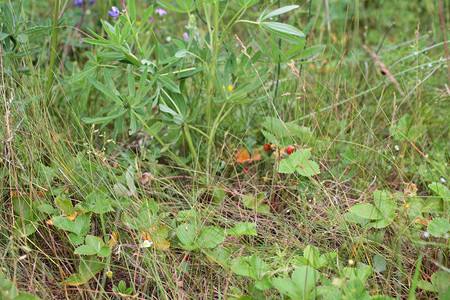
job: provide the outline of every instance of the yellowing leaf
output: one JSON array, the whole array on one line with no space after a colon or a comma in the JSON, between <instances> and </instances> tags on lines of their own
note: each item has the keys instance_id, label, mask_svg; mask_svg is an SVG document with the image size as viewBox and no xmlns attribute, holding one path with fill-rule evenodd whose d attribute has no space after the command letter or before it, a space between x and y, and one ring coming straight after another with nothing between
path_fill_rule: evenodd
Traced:
<instances>
[{"instance_id":1,"label":"yellowing leaf","mask_svg":"<svg viewBox=\"0 0 450 300\"><path fill-rule=\"evenodd\" d=\"M118 237L116 232L112 232L110 241L109 242L108 246L111 247L117 245Z\"/></svg>"},{"instance_id":2,"label":"yellowing leaf","mask_svg":"<svg viewBox=\"0 0 450 300\"><path fill-rule=\"evenodd\" d=\"M155 247L161 250L168 250L170 247L171 243L164 238L167 237L167 232L168 234L167 228L164 226L157 227L155 226L151 226L148 231L144 231L143 234L143 240L147 240L150 242L152 242Z\"/></svg>"}]
</instances>

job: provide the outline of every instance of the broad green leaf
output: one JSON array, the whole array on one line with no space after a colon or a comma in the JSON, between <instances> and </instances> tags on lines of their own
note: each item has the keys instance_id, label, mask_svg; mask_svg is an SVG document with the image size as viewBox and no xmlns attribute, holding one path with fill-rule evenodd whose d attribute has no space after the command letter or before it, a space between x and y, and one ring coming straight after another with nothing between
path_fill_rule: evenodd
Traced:
<instances>
[{"instance_id":1,"label":"broad green leaf","mask_svg":"<svg viewBox=\"0 0 450 300\"><path fill-rule=\"evenodd\" d=\"M58 228L66 231L73 232L74 232L74 223L70 219L66 217L56 216L51 219L54 225Z\"/></svg>"},{"instance_id":2,"label":"broad green leaf","mask_svg":"<svg viewBox=\"0 0 450 300\"><path fill-rule=\"evenodd\" d=\"M335 252L329 252L324 254L319 257L319 268L326 266L331 265L335 262L337 255L337 253Z\"/></svg>"},{"instance_id":3,"label":"broad green leaf","mask_svg":"<svg viewBox=\"0 0 450 300\"><path fill-rule=\"evenodd\" d=\"M346 285L342 288L342 290L344 294L344 299L370 300L370 295L366 289L364 282L361 278L354 278L348 281L347 281Z\"/></svg>"},{"instance_id":4,"label":"broad green leaf","mask_svg":"<svg viewBox=\"0 0 450 300\"><path fill-rule=\"evenodd\" d=\"M205 249L204 252L206 254L208 259L214 263L217 263L225 267L229 267L229 260L232 254L231 250L224 247L215 247L215 248L211 250Z\"/></svg>"},{"instance_id":5,"label":"broad green leaf","mask_svg":"<svg viewBox=\"0 0 450 300\"><path fill-rule=\"evenodd\" d=\"M383 216L383 217L388 219L392 219L394 218L396 214L395 213L397 205L397 199L394 195L394 197L391 197L389 193L382 191L377 190L375 191L374 192L374 202L377 208Z\"/></svg>"},{"instance_id":6,"label":"broad green leaf","mask_svg":"<svg viewBox=\"0 0 450 300\"><path fill-rule=\"evenodd\" d=\"M88 282L92 277L102 270L105 266L105 264L101 262L96 258L88 257L80 260L79 270L77 273L73 274L68 278L64 282L68 285L75 286L81 285Z\"/></svg>"},{"instance_id":7,"label":"broad green leaf","mask_svg":"<svg viewBox=\"0 0 450 300\"><path fill-rule=\"evenodd\" d=\"M201 248L212 248L216 246L221 243L225 239L225 235L224 230L218 227L214 226L210 226L203 229L197 240L197 245Z\"/></svg>"},{"instance_id":8,"label":"broad green leaf","mask_svg":"<svg viewBox=\"0 0 450 300\"><path fill-rule=\"evenodd\" d=\"M290 155L289 157L290 161L291 159L295 165L297 165L301 163L305 163L311 156L311 154L310 150L306 149L299 149L301 150L297 150Z\"/></svg>"},{"instance_id":9,"label":"broad green leaf","mask_svg":"<svg viewBox=\"0 0 450 300\"><path fill-rule=\"evenodd\" d=\"M68 236L69 239L72 244L72 245L77 246L83 243L84 241L84 236L80 236L73 233L70 233Z\"/></svg>"},{"instance_id":10,"label":"broad green leaf","mask_svg":"<svg viewBox=\"0 0 450 300\"><path fill-rule=\"evenodd\" d=\"M375 271L380 272L384 272L386 269L386 261L384 257L378 254L376 254L373 259L373 266Z\"/></svg>"},{"instance_id":11,"label":"broad green leaf","mask_svg":"<svg viewBox=\"0 0 450 300\"><path fill-rule=\"evenodd\" d=\"M79 235L80 236L85 236L88 232L90 228L91 225L90 220L90 216L86 214L81 214L75 219L73 229L75 234Z\"/></svg>"},{"instance_id":12,"label":"broad green leaf","mask_svg":"<svg viewBox=\"0 0 450 300\"><path fill-rule=\"evenodd\" d=\"M428 225L428 229L427 229L430 234L436 237L442 237L450 231L450 224L448 220L443 218L434 218L434 219L430 221Z\"/></svg>"},{"instance_id":13,"label":"broad green leaf","mask_svg":"<svg viewBox=\"0 0 450 300\"><path fill-rule=\"evenodd\" d=\"M392 223L393 219L387 219L383 218L370 223L369 226L370 224L369 228L378 228L376 229L384 228L388 226Z\"/></svg>"},{"instance_id":14,"label":"broad green leaf","mask_svg":"<svg viewBox=\"0 0 450 300\"><path fill-rule=\"evenodd\" d=\"M78 255L93 255L97 254L97 251L92 246L88 245L82 245L75 249L74 253Z\"/></svg>"},{"instance_id":15,"label":"broad green leaf","mask_svg":"<svg viewBox=\"0 0 450 300\"><path fill-rule=\"evenodd\" d=\"M299 166L296 167L296 170L300 175L310 177L314 175L320 174L320 170L319 165L315 162L310 160L306 160L302 165L300 162Z\"/></svg>"},{"instance_id":16,"label":"broad green leaf","mask_svg":"<svg viewBox=\"0 0 450 300\"><path fill-rule=\"evenodd\" d=\"M285 295L291 298L292 299L300 299L299 294L301 293L294 282L291 278L281 278L280 277L272 279L272 283L275 288L283 295Z\"/></svg>"},{"instance_id":17,"label":"broad green leaf","mask_svg":"<svg viewBox=\"0 0 450 300\"><path fill-rule=\"evenodd\" d=\"M107 246L102 246L100 250L100 251L97 252L97 255L100 257L107 257L111 255L111 248Z\"/></svg>"},{"instance_id":18,"label":"broad green leaf","mask_svg":"<svg viewBox=\"0 0 450 300\"><path fill-rule=\"evenodd\" d=\"M361 225L362 227L366 227L367 223L368 225L369 220L365 218L359 216L359 215L350 212L346 212L348 213L344 214L344 218L348 221L352 223L356 223Z\"/></svg>"},{"instance_id":19,"label":"broad green leaf","mask_svg":"<svg viewBox=\"0 0 450 300\"><path fill-rule=\"evenodd\" d=\"M182 247L188 250L192 250L196 248L195 241L197 237L198 233L198 228L197 226L192 224L193 223L183 223L177 227L177 231L176 233L178 238L181 242L183 244Z\"/></svg>"},{"instance_id":20,"label":"broad green leaf","mask_svg":"<svg viewBox=\"0 0 450 300\"><path fill-rule=\"evenodd\" d=\"M437 294L438 290L437 287L435 287L432 283L422 280L420 280L417 285L420 289L431 292L436 292Z\"/></svg>"},{"instance_id":21,"label":"broad green leaf","mask_svg":"<svg viewBox=\"0 0 450 300\"><path fill-rule=\"evenodd\" d=\"M72 206L72 201L69 199L68 198L56 197L55 202L56 206L60 209L63 214L67 215L71 215L76 212L75 211L73 204Z\"/></svg>"},{"instance_id":22,"label":"broad green leaf","mask_svg":"<svg viewBox=\"0 0 450 300\"><path fill-rule=\"evenodd\" d=\"M345 267L343 270L343 275L351 279L356 278L358 278L364 281L372 274L372 269L371 267L367 265L364 265L358 268Z\"/></svg>"},{"instance_id":23,"label":"broad green leaf","mask_svg":"<svg viewBox=\"0 0 450 300\"><path fill-rule=\"evenodd\" d=\"M450 189L441 183L433 182L428 187L432 190L440 197L445 201L450 201Z\"/></svg>"},{"instance_id":24,"label":"broad green leaf","mask_svg":"<svg viewBox=\"0 0 450 300\"><path fill-rule=\"evenodd\" d=\"M303 256L308 260L310 265L314 268L318 268L319 266L319 252L316 247L309 245L304 249L303 254Z\"/></svg>"},{"instance_id":25,"label":"broad green leaf","mask_svg":"<svg viewBox=\"0 0 450 300\"><path fill-rule=\"evenodd\" d=\"M287 158L286 159L282 159L279 164L278 171L280 173L287 174L291 174L295 172L297 166L291 159Z\"/></svg>"},{"instance_id":26,"label":"broad green leaf","mask_svg":"<svg viewBox=\"0 0 450 300\"><path fill-rule=\"evenodd\" d=\"M383 218L382 214L378 211L376 207L369 203L362 203L354 205L348 210L352 213L356 215L366 219L377 220Z\"/></svg>"},{"instance_id":27,"label":"broad green leaf","mask_svg":"<svg viewBox=\"0 0 450 300\"><path fill-rule=\"evenodd\" d=\"M303 295L304 292L309 293L319 279L319 272L311 267L309 266L304 266L299 268L298 268L294 271L292 275L292 279L297 287L297 288L301 290Z\"/></svg>"},{"instance_id":28,"label":"broad green leaf","mask_svg":"<svg viewBox=\"0 0 450 300\"><path fill-rule=\"evenodd\" d=\"M254 271L249 261L249 257L242 257L242 256L235 259L233 260L231 269L235 274L256 279L257 279Z\"/></svg>"},{"instance_id":29,"label":"broad green leaf","mask_svg":"<svg viewBox=\"0 0 450 300\"><path fill-rule=\"evenodd\" d=\"M103 242L100 238L92 235L87 235L85 241L86 241L86 245L90 246L98 253L101 249Z\"/></svg>"},{"instance_id":30,"label":"broad green leaf","mask_svg":"<svg viewBox=\"0 0 450 300\"><path fill-rule=\"evenodd\" d=\"M106 213L114 210L111 205L111 199L108 198L107 194L102 190L98 190L91 192L86 198L86 202L89 204L91 211L95 213L100 214Z\"/></svg>"},{"instance_id":31,"label":"broad green leaf","mask_svg":"<svg viewBox=\"0 0 450 300\"><path fill-rule=\"evenodd\" d=\"M58 212L58 210L54 208L54 207L49 204L48 204L45 203L38 206L39 211L40 211L47 214L57 214Z\"/></svg>"}]
</instances>

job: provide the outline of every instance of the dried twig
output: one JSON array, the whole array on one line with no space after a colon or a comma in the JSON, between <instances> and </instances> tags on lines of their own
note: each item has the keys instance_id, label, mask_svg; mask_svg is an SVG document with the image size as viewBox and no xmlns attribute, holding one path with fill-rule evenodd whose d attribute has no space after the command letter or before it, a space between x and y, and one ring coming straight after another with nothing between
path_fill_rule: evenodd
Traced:
<instances>
[{"instance_id":1,"label":"dried twig","mask_svg":"<svg viewBox=\"0 0 450 300\"><path fill-rule=\"evenodd\" d=\"M405 95L405 94L397 80L395 78L387 67L381 61L376 53L375 53L366 46L364 44L363 47L371 56L375 62L375 64L379 66L387 77L388 77L402 96L403 98Z\"/></svg>"}]
</instances>

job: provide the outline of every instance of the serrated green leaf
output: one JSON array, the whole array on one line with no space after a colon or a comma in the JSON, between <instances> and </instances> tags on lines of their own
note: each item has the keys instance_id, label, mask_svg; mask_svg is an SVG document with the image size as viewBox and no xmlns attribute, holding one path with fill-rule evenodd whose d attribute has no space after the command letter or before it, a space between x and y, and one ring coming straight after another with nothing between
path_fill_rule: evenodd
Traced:
<instances>
[{"instance_id":1,"label":"serrated green leaf","mask_svg":"<svg viewBox=\"0 0 450 300\"><path fill-rule=\"evenodd\" d=\"M240 222L233 228L227 229L226 233L229 235L239 236L246 235L257 235L257 233L255 229L253 228L257 225L255 223L245 222Z\"/></svg>"},{"instance_id":2,"label":"serrated green leaf","mask_svg":"<svg viewBox=\"0 0 450 300\"><path fill-rule=\"evenodd\" d=\"M396 197L391 197L389 193L382 191L378 190L374 191L374 201L375 205L380 212L383 216L384 218L388 219L392 219L394 218L396 214L395 213L397 205L397 201Z\"/></svg>"},{"instance_id":3,"label":"serrated green leaf","mask_svg":"<svg viewBox=\"0 0 450 300\"><path fill-rule=\"evenodd\" d=\"M72 215L75 211L75 210L70 199L60 197L56 197L55 202L56 206L61 210L62 214L68 215Z\"/></svg>"},{"instance_id":4,"label":"serrated green leaf","mask_svg":"<svg viewBox=\"0 0 450 300\"><path fill-rule=\"evenodd\" d=\"M195 245L195 241L197 237L198 233L198 227L195 225L191 223L185 223L183 224L182 224L177 227L177 231L176 233L178 238L181 242L183 244L182 247L188 250L192 250L198 247Z\"/></svg>"},{"instance_id":5,"label":"serrated green leaf","mask_svg":"<svg viewBox=\"0 0 450 300\"><path fill-rule=\"evenodd\" d=\"M304 249L303 254L303 256L307 259L309 263L312 267L317 268L319 267L319 252L316 247L309 245Z\"/></svg>"},{"instance_id":6,"label":"serrated green leaf","mask_svg":"<svg viewBox=\"0 0 450 300\"><path fill-rule=\"evenodd\" d=\"M429 222L428 227L427 229L430 234L436 237L442 237L450 231L450 224L448 220L443 218L435 218Z\"/></svg>"},{"instance_id":7,"label":"serrated green leaf","mask_svg":"<svg viewBox=\"0 0 450 300\"><path fill-rule=\"evenodd\" d=\"M51 219L54 225L58 228L66 231L73 232L74 232L74 225L73 221L72 221L66 217L56 216Z\"/></svg>"},{"instance_id":8,"label":"serrated green leaf","mask_svg":"<svg viewBox=\"0 0 450 300\"><path fill-rule=\"evenodd\" d=\"M102 246L99 252L97 252L97 255L100 257L107 257L111 255L111 248L110 248L107 246Z\"/></svg>"},{"instance_id":9,"label":"serrated green leaf","mask_svg":"<svg viewBox=\"0 0 450 300\"><path fill-rule=\"evenodd\" d=\"M81 255L93 255L97 254L96 248L95 250L91 245L83 245L78 247L77 247L74 252L74 254Z\"/></svg>"},{"instance_id":10,"label":"serrated green leaf","mask_svg":"<svg viewBox=\"0 0 450 300\"><path fill-rule=\"evenodd\" d=\"M211 248L215 247L219 244L225 239L225 235L224 230L218 227L214 226L210 226L203 229L197 240L197 245L201 248Z\"/></svg>"}]
</instances>

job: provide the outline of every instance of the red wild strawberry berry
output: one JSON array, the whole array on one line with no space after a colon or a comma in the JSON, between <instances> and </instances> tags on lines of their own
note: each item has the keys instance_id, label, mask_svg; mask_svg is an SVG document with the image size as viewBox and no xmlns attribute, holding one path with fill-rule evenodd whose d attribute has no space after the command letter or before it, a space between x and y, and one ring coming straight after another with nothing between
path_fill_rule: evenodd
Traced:
<instances>
[{"instance_id":1,"label":"red wild strawberry berry","mask_svg":"<svg viewBox=\"0 0 450 300\"><path fill-rule=\"evenodd\" d=\"M266 151L266 152L270 150L270 144L265 144L264 147L264 151Z\"/></svg>"},{"instance_id":2,"label":"red wild strawberry berry","mask_svg":"<svg viewBox=\"0 0 450 300\"><path fill-rule=\"evenodd\" d=\"M244 172L247 173L249 172L249 169L248 168L244 168Z\"/></svg>"},{"instance_id":3,"label":"red wild strawberry berry","mask_svg":"<svg viewBox=\"0 0 450 300\"><path fill-rule=\"evenodd\" d=\"M295 148L293 146L289 146L286 150L287 154L289 154L293 153L293 152Z\"/></svg>"}]
</instances>

